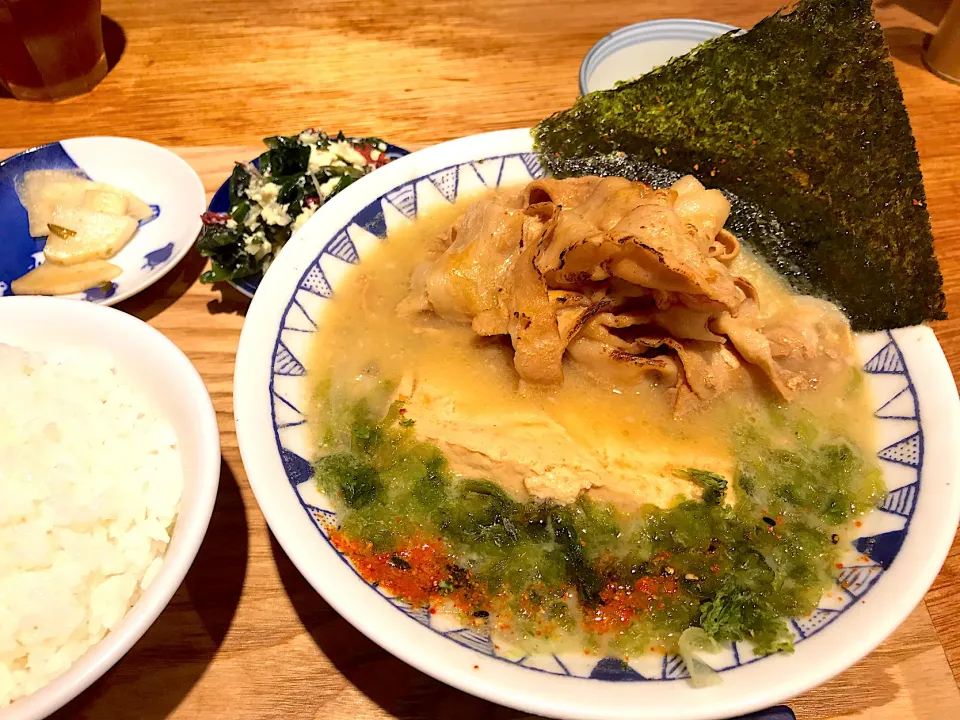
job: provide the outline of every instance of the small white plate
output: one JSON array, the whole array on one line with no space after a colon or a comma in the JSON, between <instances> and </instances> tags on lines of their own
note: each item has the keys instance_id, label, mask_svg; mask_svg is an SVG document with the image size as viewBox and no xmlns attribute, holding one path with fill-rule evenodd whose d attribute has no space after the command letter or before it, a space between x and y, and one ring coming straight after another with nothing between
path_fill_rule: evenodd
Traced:
<instances>
[{"instance_id":1,"label":"small white plate","mask_svg":"<svg viewBox=\"0 0 960 720\"><path fill-rule=\"evenodd\" d=\"M16 185L26 171L57 169L78 170L94 181L106 183L133 192L153 208L155 217L142 222L134 238L110 261L122 268L123 273L106 287L96 287L64 297L112 305L150 286L172 269L194 244L201 227L200 216L205 208L205 193L198 175L187 163L170 151L140 140L114 137L87 137L60 141L31 149L0 162L0 297L11 294L10 283L43 261L42 249L46 239L30 237L26 213L16 193Z\"/></svg>"},{"instance_id":2,"label":"small white plate","mask_svg":"<svg viewBox=\"0 0 960 720\"><path fill-rule=\"evenodd\" d=\"M579 80L580 92L584 95L594 91L612 89L616 82L634 79L667 62L672 58L683 55L705 41L731 31L739 31L736 27L716 22L691 19L664 19L633 24L614 31L597 42L585 56L580 69Z\"/></svg>"}]
</instances>

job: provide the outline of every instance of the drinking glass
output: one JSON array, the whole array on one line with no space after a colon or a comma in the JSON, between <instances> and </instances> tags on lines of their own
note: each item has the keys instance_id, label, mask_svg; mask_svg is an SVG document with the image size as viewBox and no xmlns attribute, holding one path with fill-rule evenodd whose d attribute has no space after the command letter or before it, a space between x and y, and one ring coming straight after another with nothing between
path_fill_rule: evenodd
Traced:
<instances>
[{"instance_id":1,"label":"drinking glass","mask_svg":"<svg viewBox=\"0 0 960 720\"><path fill-rule=\"evenodd\" d=\"M102 35L100 0L0 0L0 81L15 98L25 100L58 100L90 91L106 74L107 68Z\"/></svg>"},{"instance_id":2,"label":"drinking glass","mask_svg":"<svg viewBox=\"0 0 960 720\"><path fill-rule=\"evenodd\" d=\"M924 60L928 68L940 77L953 82L960 83L960 0L955 0L947 12L936 34L931 40L925 51Z\"/></svg>"}]
</instances>

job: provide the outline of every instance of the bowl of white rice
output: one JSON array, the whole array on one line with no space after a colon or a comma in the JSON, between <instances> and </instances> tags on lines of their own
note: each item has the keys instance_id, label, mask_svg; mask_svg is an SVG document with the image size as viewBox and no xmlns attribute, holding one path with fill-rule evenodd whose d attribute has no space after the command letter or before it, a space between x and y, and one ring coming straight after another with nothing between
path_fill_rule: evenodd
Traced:
<instances>
[{"instance_id":1,"label":"bowl of white rice","mask_svg":"<svg viewBox=\"0 0 960 720\"><path fill-rule=\"evenodd\" d=\"M114 309L71 300L40 297L17 297L0 299L0 709L0 720L28 720L47 716L87 688L126 653L157 618L181 584L203 540L215 502L220 473L220 446L215 411L202 379L185 355L158 331L134 317Z\"/></svg>"}]
</instances>

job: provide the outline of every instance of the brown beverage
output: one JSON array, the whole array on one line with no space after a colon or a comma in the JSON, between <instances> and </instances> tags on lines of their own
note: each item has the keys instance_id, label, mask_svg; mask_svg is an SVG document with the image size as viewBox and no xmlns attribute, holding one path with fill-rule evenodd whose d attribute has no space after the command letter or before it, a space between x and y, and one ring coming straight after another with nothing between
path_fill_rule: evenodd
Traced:
<instances>
[{"instance_id":1,"label":"brown beverage","mask_svg":"<svg viewBox=\"0 0 960 720\"><path fill-rule=\"evenodd\" d=\"M27 100L57 100L85 92L93 88L107 72L102 36L100 0L0 0L0 80L16 98Z\"/></svg>"},{"instance_id":2,"label":"brown beverage","mask_svg":"<svg viewBox=\"0 0 960 720\"><path fill-rule=\"evenodd\" d=\"M954 0L947 12L937 32L926 49L924 59L927 66L936 74L945 79L960 84L960 0Z\"/></svg>"}]
</instances>

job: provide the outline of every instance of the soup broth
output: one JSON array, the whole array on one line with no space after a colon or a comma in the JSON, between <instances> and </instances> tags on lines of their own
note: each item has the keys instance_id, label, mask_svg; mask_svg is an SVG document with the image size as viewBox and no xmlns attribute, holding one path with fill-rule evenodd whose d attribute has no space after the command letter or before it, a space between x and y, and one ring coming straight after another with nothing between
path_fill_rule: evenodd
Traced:
<instances>
[{"instance_id":1,"label":"soup broth","mask_svg":"<svg viewBox=\"0 0 960 720\"><path fill-rule=\"evenodd\" d=\"M678 416L668 390L656 382L627 385L601 383L574 363L564 361L562 385L543 387L518 382L509 339L479 337L465 324L422 313L398 313L416 269L427 257L431 245L476 198L467 198L391 234L338 291L324 314L312 359L312 374L319 378L311 413L320 488L336 501L342 522L330 535L365 577L414 604L427 605L488 629L502 646L525 651L572 649L627 655L652 649L676 651L683 630L698 626L716 641L752 639L760 653L791 647L784 618L811 611L830 582L846 524L875 506L883 492L880 473L869 454L871 418L860 370L836 373L788 402L773 394L759 375L694 412ZM787 285L745 250L733 263L733 272L751 282L771 309L791 298Z\"/></svg>"}]
</instances>

